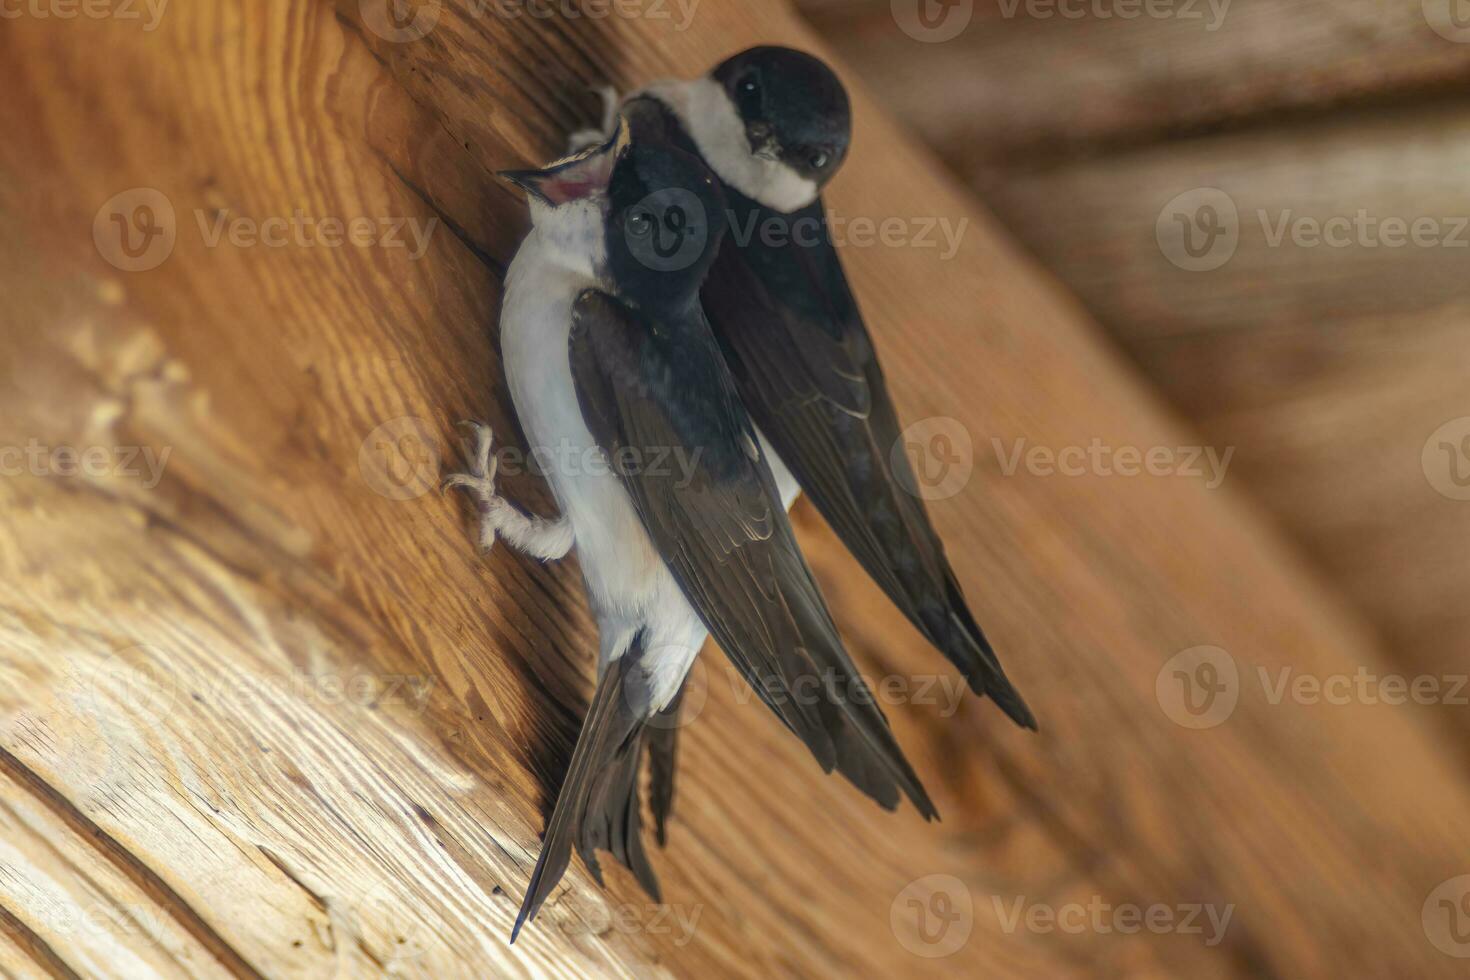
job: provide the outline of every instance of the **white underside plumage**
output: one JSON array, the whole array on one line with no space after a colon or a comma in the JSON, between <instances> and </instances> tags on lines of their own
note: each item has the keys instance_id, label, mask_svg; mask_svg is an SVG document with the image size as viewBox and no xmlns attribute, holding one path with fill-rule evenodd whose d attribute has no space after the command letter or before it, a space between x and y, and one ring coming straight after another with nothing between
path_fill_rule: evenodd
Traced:
<instances>
[{"instance_id":1,"label":"white underside plumage","mask_svg":"<svg viewBox=\"0 0 1470 980\"><path fill-rule=\"evenodd\" d=\"M592 608L600 625L600 670L625 652L635 635L642 630L653 712L662 709L676 694L708 634L655 549L618 477L598 462L598 448L582 416L570 371L569 344L572 304L584 289L602 286L598 273L603 263L604 198L595 196L554 208L532 198L533 228L508 269L501 325L504 365L516 410L531 449L549 462L546 474L564 519L569 521ZM748 196L783 211L797 210L816 198L817 187L778 162L751 156L736 110L718 84L706 79L657 81L630 95L651 94L675 111L718 176ZM784 506L789 509L801 490L794 477L758 432Z\"/></svg>"},{"instance_id":2,"label":"white underside plumage","mask_svg":"<svg viewBox=\"0 0 1470 980\"><path fill-rule=\"evenodd\" d=\"M533 201L534 228L514 258L507 276L501 330L504 364L515 408L532 451L548 464L546 475L563 516L571 522L574 543L600 633L600 667L623 654L638 631L644 634L643 668L649 672L650 711L662 709L677 692L707 633L655 550L618 476L601 464L597 446L581 414L570 370L569 343L572 304L584 289L601 286L593 268L601 263L601 199L594 198L553 209Z\"/></svg>"}]
</instances>

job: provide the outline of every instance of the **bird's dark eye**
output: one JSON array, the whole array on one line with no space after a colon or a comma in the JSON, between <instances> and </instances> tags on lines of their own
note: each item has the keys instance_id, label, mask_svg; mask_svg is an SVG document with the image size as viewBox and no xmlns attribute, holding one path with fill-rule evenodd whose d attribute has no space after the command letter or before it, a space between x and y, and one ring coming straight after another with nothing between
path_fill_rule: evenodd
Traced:
<instances>
[{"instance_id":1,"label":"bird's dark eye","mask_svg":"<svg viewBox=\"0 0 1470 980\"><path fill-rule=\"evenodd\" d=\"M645 210L640 209L629 213L626 222L627 231L636 237L646 237L653 229L653 217Z\"/></svg>"},{"instance_id":2,"label":"bird's dark eye","mask_svg":"<svg viewBox=\"0 0 1470 980\"><path fill-rule=\"evenodd\" d=\"M815 170L819 170L825 167L828 163L830 159L829 153L824 150L818 149L810 152L808 159L809 166Z\"/></svg>"},{"instance_id":3,"label":"bird's dark eye","mask_svg":"<svg viewBox=\"0 0 1470 980\"><path fill-rule=\"evenodd\" d=\"M737 87L740 94L745 95L753 95L759 91L760 85L759 80L754 74L746 76L740 80Z\"/></svg>"}]
</instances>

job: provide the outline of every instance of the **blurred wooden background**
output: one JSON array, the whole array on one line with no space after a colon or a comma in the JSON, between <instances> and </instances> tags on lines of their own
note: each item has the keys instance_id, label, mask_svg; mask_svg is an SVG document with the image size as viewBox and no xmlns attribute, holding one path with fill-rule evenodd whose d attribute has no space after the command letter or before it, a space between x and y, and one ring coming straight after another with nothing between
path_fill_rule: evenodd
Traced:
<instances>
[{"instance_id":1,"label":"blurred wooden background","mask_svg":"<svg viewBox=\"0 0 1470 980\"><path fill-rule=\"evenodd\" d=\"M1182 0L1149 8L1118 0L945 0L934 9L969 22L949 40L928 43L902 31L890 0L801 0L804 11L897 118L923 137L1111 333L1147 377L1216 447L1235 447L1232 473L1379 634L1388 653L1408 675L1463 673L1470 658L1470 505L1436 491L1420 462L1425 445L1444 424L1470 416L1470 97L1470 22L1456 21L1460 0L1390 3L1369 0ZM1169 262L1156 239L1159 216L1176 196L1198 188L1223 190L1237 209L1238 245L1218 267L1191 272ZM1470 710L1450 704L1435 712L1470 765ZM1417 244L1381 224L1428 219ZM1311 231L1337 218L1333 242ZM1470 442L1457 461L1470 477ZM1440 480L1454 463L1439 455Z\"/></svg>"},{"instance_id":2,"label":"blurred wooden background","mask_svg":"<svg viewBox=\"0 0 1470 980\"><path fill-rule=\"evenodd\" d=\"M1456 106L1432 92L1455 83L1466 49L1375 7L1244 3L1204 41L1165 23L1053 24L976 14L965 33L938 45L896 36L889 4L811 9L816 32L782 2L661 7L669 16L536 17L472 0L213 1L168 5L158 20L24 15L0 25L0 377L0 974L18 976L1214 976L1463 975L1455 916L1469 870L1470 796L1461 748L1437 715L1413 705L1272 703L1257 677L1286 669L1311 677L1461 668L1451 659L1407 661L1454 626L1452 540L1470 505L1434 494L1419 455L1430 428L1457 414L1454 256L1263 251L1258 235L1210 273L1169 266L1153 236L1163 204L1191 186L1220 186L1240 208L1408 208L1423 181L1455 209ZM1044 726L1036 737L1012 729L986 704L911 696L884 706L945 821L882 813L812 763L713 655L701 659L705 703L686 729L670 845L654 857L668 904L654 907L619 870L600 891L578 863L514 949L504 943L590 690L595 644L575 568L476 555L459 502L426 492L458 449L453 421L478 416L514 441L497 352L499 281L525 226L524 203L489 173L547 158L596 111L588 86L699 72L734 49L774 40L832 55L854 90L858 143L829 200L844 215L969 222L954 259L920 248L848 247L845 257L906 420L944 418L975 447L968 483L932 508L976 609ZM869 676L937 687L949 670L887 606L808 510L798 507L798 528L857 659ZM1240 456L1222 488L1179 477L1058 476L1004 466L991 445L1179 447L1200 440L1166 398ZM210 229L296 217L394 223L404 246L270 244ZM1219 648L1240 678L1192 716L1174 680L1197 647ZM973 184L1038 263L911 132L918 131ZM102 465L57 472L57 448L102 449ZM1365 589L1374 575L1422 605L1421 617ZM508 479L511 494L545 510L545 486L531 476ZM1164 909L1171 927L1128 926L1117 909Z\"/></svg>"}]
</instances>

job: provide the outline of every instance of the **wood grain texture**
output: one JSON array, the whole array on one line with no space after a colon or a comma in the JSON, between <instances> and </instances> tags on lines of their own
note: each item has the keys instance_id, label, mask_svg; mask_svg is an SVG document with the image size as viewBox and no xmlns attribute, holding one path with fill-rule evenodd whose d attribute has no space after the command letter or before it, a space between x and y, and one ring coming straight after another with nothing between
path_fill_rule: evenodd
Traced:
<instances>
[{"instance_id":1,"label":"wood grain texture","mask_svg":"<svg viewBox=\"0 0 1470 980\"><path fill-rule=\"evenodd\" d=\"M836 48L858 68L888 109L918 132L964 176L988 182L1051 161L1280 117L1290 118L1357 102L1398 102L1426 92L1457 93L1470 75L1470 45L1450 41L1431 27L1429 17L1451 9L1448 2L1383 3L1373 0L1159 0L1145 4L1122 0L966 0L940 8L973 11L964 29L948 40L926 43L901 30L893 11L909 5L881 0L802 0L800 6Z\"/></svg>"},{"instance_id":2,"label":"wood grain texture","mask_svg":"<svg viewBox=\"0 0 1470 980\"><path fill-rule=\"evenodd\" d=\"M1147 375L1214 445L1235 451L1233 472L1351 603L1369 618L1392 658L1411 676L1462 674L1468 580L1458 545L1470 530L1470 510L1433 489L1420 450L1442 424L1470 415L1465 263L1470 205L1460 177L1467 163L1467 115L1462 93L1470 46L1437 34L1451 5L1254 1L1161 5L1164 16L1123 18L1124 4L985 3L962 34L946 43L920 43L901 32L890 5L862 0L804 0L802 7L864 74L894 113L911 124L973 184L1014 233L1098 315ZM1202 187L1223 188L1239 208L1241 243L1226 265L1201 274L1162 261L1155 221L1173 195ZM1434 246L1384 242L1377 221L1432 221ZM1365 243L1315 243L1323 223L1360 214L1370 219ZM1439 709L1462 755L1470 752L1463 704ZM1270 245L1283 220L1306 221L1307 244Z\"/></svg>"},{"instance_id":3,"label":"wood grain texture","mask_svg":"<svg viewBox=\"0 0 1470 980\"><path fill-rule=\"evenodd\" d=\"M1234 495L1185 479L1006 475L989 440L1172 447L1194 441L1129 374L1082 315L854 85L859 145L830 197L849 216L969 219L960 251L854 246L843 250L906 419L949 417L975 444L974 475L933 511L977 610L1044 726L1036 738L1010 728L990 706L962 698L951 718L916 695L885 707L946 820L883 813L816 767L715 657L702 658L707 703L686 729L671 845L655 858L669 907L653 908L624 874L599 891L578 864L515 948L504 942L590 688L595 644L574 564L544 569L503 552L477 557L456 501L410 491L457 454L452 421L479 416L513 439L494 338L500 275L526 225L522 203L489 172L547 157L596 107L587 85L693 72L757 40L822 48L780 3L700 7L688 30L655 18L504 18L445 1L424 38L391 44L363 25L364 4L217 2L171 6L155 32L92 19L18 21L0 35L0 123L0 266L7 302L0 316L0 445L169 451L157 485L121 460L69 476L29 461L0 486L0 966L19 975L89 973L96 962L136 964L136 974L305 976L982 975L1456 975L1458 964L1426 941L1420 912L1431 888L1465 868L1470 796L1421 713L1389 707L1270 705L1254 679L1256 665L1325 675L1381 663L1369 641ZM864 670L910 684L950 676L803 508L801 534ZM402 247L207 244L220 213L262 221L299 210L309 218L439 220L419 259ZM1194 732L1170 723L1155 696L1158 673L1176 652L1201 643L1231 650L1245 677L1237 709L1220 727ZM1205 904L1234 911L1219 944L1198 933L1006 927L1016 906ZM156 269L126 273L94 220L116 193L156 188L174 209L175 247ZM905 886L934 874L953 875L973 903L973 934L948 958L925 959ZM506 481L510 493L545 511L545 487L531 477ZM68 922L95 906L103 924L63 936Z\"/></svg>"},{"instance_id":4,"label":"wood grain texture","mask_svg":"<svg viewBox=\"0 0 1470 980\"><path fill-rule=\"evenodd\" d=\"M1380 630L1390 653L1409 674L1463 674L1463 637L1470 626L1469 579L1459 545L1470 533L1470 506L1438 492L1421 456L1426 442L1444 423L1470 415L1470 334L1465 325L1470 302L1470 195L1459 177L1470 164L1470 110L1451 101L1409 111L1343 113L1298 126L1174 142L1022 175L992 188L987 197L1023 239L1099 316L1143 368L1218 447L1235 446L1237 475ZM1230 197L1239 243L1219 267L1190 272L1169 262L1158 240L1158 217L1177 194L1214 187ZM1452 704L1440 712L1462 746L1470 743L1467 714Z\"/></svg>"},{"instance_id":5,"label":"wood grain texture","mask_svg":"<svg viewBox=\"0 0 1470 980\"><path fill-rule=\"evenodd\" d=\"M1464 640L1470 621L1465 596L1470 586L1461 546L1470 534L1470 507L1435 487L1450 487L1448 463L1436 445L1426 470L1423 447L1443 424L1470 415L1469 303L1462 300L1424 311L1343 319L1331 325L1307 323L1252 330L1210 332L1141 342L1138 353L1149 375L1170 379L1169 392L1198 420L1209 442L1237 447L1235 466L1239 479L1371 622L1400 672L1410 676L1456 677L1465 675ZM1437 709L1451 745L1462 755L1470 750L1470 724L1462 700Z\"/></svg>"}]
</instances>

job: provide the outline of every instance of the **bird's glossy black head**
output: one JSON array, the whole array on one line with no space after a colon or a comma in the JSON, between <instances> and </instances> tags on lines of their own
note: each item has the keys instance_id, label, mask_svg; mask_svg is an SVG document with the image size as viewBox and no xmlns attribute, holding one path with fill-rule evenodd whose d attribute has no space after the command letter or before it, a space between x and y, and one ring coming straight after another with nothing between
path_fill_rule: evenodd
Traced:
<instances>
[{"instance_id":1,"label":"bird's glossy black head","mask_svg":"<svg viewBox=\"0 0 1470 980\"><path fill-rule=\"evenodd\" d=\"M715 257L726 224L724 200L717 180L699 158L668 146L634 142L622 151L613 169L608 190L607 250L609 272L620 295L642 306L677 306L694 299Z\"/></svg>"},{"instance_id":2,"label":"bird's glossy black head","mask_svg":"<svg viewBox=\"0 0 1470 980\"><path fill-rule=\"evenodd\" d=\"M744 126L752 154L782 161L800 175L822 186L835 174L847 154L851 133L851 112L847 94L840 80L823 61L802 52L778 46L759 46L740 53L719 64L710 74L732 100Z\"/></svg>"}]
</instances>

